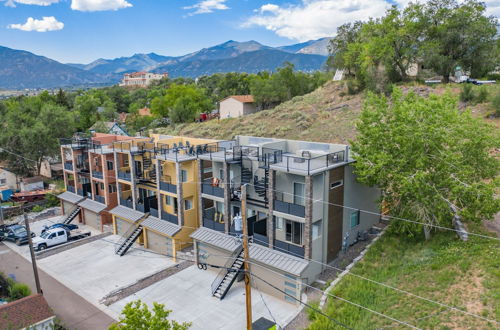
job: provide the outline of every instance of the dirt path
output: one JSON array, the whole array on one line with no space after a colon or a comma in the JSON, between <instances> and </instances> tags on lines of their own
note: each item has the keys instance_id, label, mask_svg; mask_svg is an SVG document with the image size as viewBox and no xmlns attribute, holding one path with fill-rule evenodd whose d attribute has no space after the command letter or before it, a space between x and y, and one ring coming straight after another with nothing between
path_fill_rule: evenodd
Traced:
<instances>
[{"instance_id":1,"label":"dirt path","mask_svg":"<svg viewBox=\"0 0 500 330\"><path fill-rule=\"evenodd\" d=\"M44 295L48 303L62 323L67 329L92 330L106 329L114 320L106 314L69 289L58 281L39 269L40 282ZM36 290L31 263L16 253L11 250L4 244L0 242L0 270L7 275L14 275L17 281L28 284L31 288L33 293L37 291Z\"/></svg>"}]
</instances>

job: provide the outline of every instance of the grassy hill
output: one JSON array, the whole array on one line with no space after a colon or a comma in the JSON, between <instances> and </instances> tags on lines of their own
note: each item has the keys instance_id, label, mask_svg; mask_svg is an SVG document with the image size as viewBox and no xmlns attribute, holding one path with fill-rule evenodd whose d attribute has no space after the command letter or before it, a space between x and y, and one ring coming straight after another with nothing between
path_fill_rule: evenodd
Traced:
<instances>
[{"instance_id":1,"label":"grassy hill","mask_svg":"<svg viewBox=\"0 0 500 330\"><path fill-rule=\"evenodd\" d=\"M355 123L361 112L364 94L348 95L346 89L342 83L331 81L309 94L296 97L270 110L263 111L240 118L229 118L201 123L190 123L157 129L156 132L165 134L222 139L230 139L237 135L247 135L315 141L319 142L346 143L356 137ZM457 95L461 92L459 87L442 85L432 86L412 85L400 87L405 91L412 90L417 93L425 96L431 93L443 94L447 91ZM500 127L500 118L488 119L487 115L494 112L490 101L475 105L460 103L461 108L470 108L475 115L480 116ZM487 86L490 97L495 93L500 93L500 86Z\"/></svg>"},{"instance_id":2,"label":"grassy hill","mask_svg":"<svg viewBox=\"0 0 500 330\"><path fill-rule=\"evenodd\" d=\"M420 237L410 238L388 233L373 245L362 261L352 269L352 273L461 309L488 319L500 320L500 245L498 241L472 236L468 242L461 242L454 233L443 232L435 234L429 242ZM309 94L295 98L271 110L264 111L241 118L216 120L203 123L193 123L162 129L162 133L221 139L229 139L236 135L248 135L344 143L356 138L355 122L360 114L364 95L347 95L342 83L331 82ZM331 293L420 328L459 329L494 329L496 325L475 317L445 308L439 305L348 275L341 280ZM401 328L396 323L341 301L330 298L325 310L329 315L356 329ZM470 109L473 114L500 128L500 119L491 116L495 111L491 102L492 97L500 92L500 86L488 86L489 99L479 104L459 103L461 109ZM421 95L450 92L459 96L461 89L458 85L445 85L431 86L412 85L400 87L407 91L412 90ZM309 329L337 329L328 320L319 315L312 315ZM469 226L471 232L493 235L484 225ZM493 228L500 237L500 216L488 224L488 228Z\"/></svg>"}]
</instances>

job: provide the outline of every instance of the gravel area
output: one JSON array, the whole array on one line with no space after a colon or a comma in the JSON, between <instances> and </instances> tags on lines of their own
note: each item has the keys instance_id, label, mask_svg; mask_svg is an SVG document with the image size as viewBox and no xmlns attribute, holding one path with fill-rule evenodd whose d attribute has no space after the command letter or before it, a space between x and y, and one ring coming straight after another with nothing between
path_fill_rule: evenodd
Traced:
<instances>
[{"instance_id":1,"label":"gravel area","mask_svg":"<svg viewBox=\"0 0 500 330\"><path fill-rule=\"evenodd\" d=\"M366 241L360 241L349 247L346 253L340 252L338 257L329 264L332 267L328 267L319 275L318 280L311 286L324 290L328 287L329 283L337 278L337 277L366 247L378 234L370 234ZM291 330L306 329L310 323L307 313L308 307L304 306L302 310L289 324L284 327L284 330ZM321 299L322 293L311 288L306 288L305 292L308 298L307 301L309 305L313 304L317 305ZM382 230L387 225L380 223L375 226Z\"/></svg>"}]
</instances>

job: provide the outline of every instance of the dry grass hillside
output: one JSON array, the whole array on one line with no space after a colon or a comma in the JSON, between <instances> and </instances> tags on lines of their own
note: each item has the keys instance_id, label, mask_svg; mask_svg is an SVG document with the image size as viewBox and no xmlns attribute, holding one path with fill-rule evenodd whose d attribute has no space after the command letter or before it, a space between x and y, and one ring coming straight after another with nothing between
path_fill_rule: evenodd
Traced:
<instances>
[{"instance_id":1,"label":"dry grass hillside","mask_svg":"<svg viewBox=\"0 0 500 330\"><path fill-rule=\"evenodd\" d=\"M230 139L237 135L247 135L316 141L321 142L346 143L356 137L355 123L361 112L364 94L347 95L344 83L330 82L311 93L303 96L299 96L272 109L260 112L240 118L235 118L216 120L200 123L185 124L156 129L156 132L164 134L223 139ZM452 93L458 95L461 89L455 85L446 86L442 85L434 86L412 85L400 87L405 91L412 90L421 95L426 96L432 93L442 94L448 90ZM477 115L483 117L488 121L493 122L499 127L500 118L486 119L487 115L493 112L492 105L488 102L476 105L460 104L461 108L469 107ZM499 93L499 86L489 86L490 97L494 92Z\"/></svg>"}]
</instances>

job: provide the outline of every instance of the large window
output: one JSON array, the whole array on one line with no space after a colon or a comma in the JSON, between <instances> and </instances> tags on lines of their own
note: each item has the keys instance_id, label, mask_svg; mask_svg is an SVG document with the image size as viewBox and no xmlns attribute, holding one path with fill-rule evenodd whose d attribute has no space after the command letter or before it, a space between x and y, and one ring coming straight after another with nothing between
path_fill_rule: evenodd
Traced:
<instances>
[{"instance_id":1,"label":"large window","mask_svg":"<svg viewBox=\"0 0 500 330\"><path fill-rule=\"evenodd\" d=\"M284 221L282 217L276 217L275 220L275 228L278 230L283 230Z\"/></svg>"},{"instance_id":2,"label":"large window","mask_svg":"<svg viewBox=\"0 0 500 330\"><path fill-rule=\"evenodd\" d=\"M187 182L188 180L188 174L186 170L181 170L181 182Z\"/></svg>"},{"instance_id":3,"label":"large window","mask_svg":"<svg viewBox=\"0 0 500 330\"><path fill-rule=\"evenodd\" d=\"M107 170L109 171L113 170L113 162L111 161L107 161Z\"/></svg>"},{"instance_id":4,"label":"large window","mask_svg":"<svg viewBox=\"0 0 500 330\"><path fill-rule=\"evenodd\" d=\"M359 222L359 217L360 211L358 210L354 211L352 211L350 216L351 222L351 228L353 228L359 225L360 221Z\"/></svg>"},{"instance_id":5,"label":"large window","mask_svg":"<svg viewBox=\"0 0 500 330\"><path fill-rule=\"evenodd\" d=\"M184 206L185 210L189 210L193 208L192 200L188 199L185 199L184 202Z\"/></svg>"},{"instance_id":6,"label":"large window","mask_svg":"<svg viewBox=\"0 0 500 330\"><path fill-rule=\"evenodd\" d=\"M294 204L300 205L304 206L305 204L305 197L304 199L305 193L305 184L303 183L294 182Z\"/></svg>"},{"instance_id":7,"label":"large window","mask_svg":"<svg viewBox=\"0 0 500 330\"><path fill-rule=\"evenodd\" d=\"M286 230L286 235L285 237L286 241L299 245L302 245L303 228L303 224L301 223L289 220L286 220L285 224Z\"/></svg>"}]
</instances>

